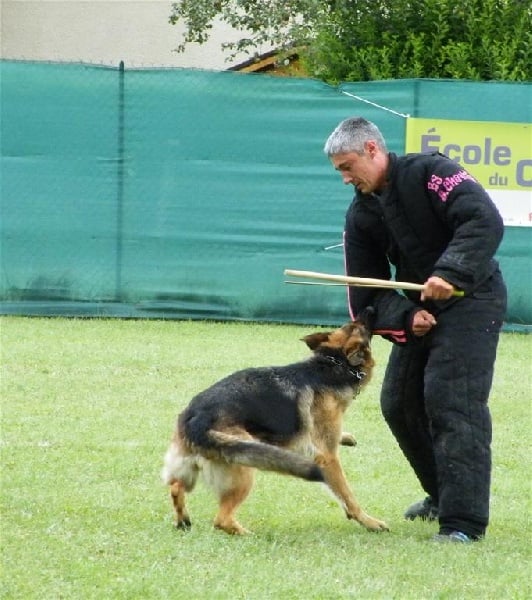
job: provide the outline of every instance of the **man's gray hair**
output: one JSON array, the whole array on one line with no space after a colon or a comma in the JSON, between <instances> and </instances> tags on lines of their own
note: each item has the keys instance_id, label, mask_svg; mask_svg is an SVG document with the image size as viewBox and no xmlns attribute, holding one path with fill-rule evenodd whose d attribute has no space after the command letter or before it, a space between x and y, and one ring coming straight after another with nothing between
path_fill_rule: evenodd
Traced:
<instances>
[{"instance_id":1,"label":"man's gray hair","mask_svg":"<svg viewBox=\"0 0 532 600\"><path fill-rule=\"evenodd\" d=\"M371 140L376 142L378 146L382 151L386 152L386 143L378 127L373 123L361 117L355 117L346 119L340 123L330 135L325 144L324 149L324 153L330 157L334 155L354 152L360 154L364 153L364 143Z\"/></svg>"}]
</instances>

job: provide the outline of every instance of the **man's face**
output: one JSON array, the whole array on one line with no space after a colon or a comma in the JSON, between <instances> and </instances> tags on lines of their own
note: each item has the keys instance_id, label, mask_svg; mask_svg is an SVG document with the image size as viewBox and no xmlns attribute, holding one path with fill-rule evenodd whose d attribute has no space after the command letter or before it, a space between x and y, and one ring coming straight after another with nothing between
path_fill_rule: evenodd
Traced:
<instances>
[{"instance_id":1,"label":"man's face","mask_svg":"<svg viewBox=\"0 0 532 600\"><path fill-rule=\"evenodd\" d=\"M348 185L352 185L359 191L366 194L382 189L385 183L388 160L388 156L379 149L374 142L370 141L365 143L363 155L355 152L344 153L331 156L331 161L335 169L341 173L344 184Z\"/></svg>"}]
</instances>

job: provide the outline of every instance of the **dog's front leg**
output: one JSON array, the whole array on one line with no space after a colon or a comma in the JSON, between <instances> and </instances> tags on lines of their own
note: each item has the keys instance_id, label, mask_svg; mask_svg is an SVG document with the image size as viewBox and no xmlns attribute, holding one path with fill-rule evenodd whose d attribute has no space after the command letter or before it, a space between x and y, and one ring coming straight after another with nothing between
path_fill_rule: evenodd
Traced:
<instances>
[{"instance_id":1,"label":"dog's front leg","mask_svg":"<svg viewBox=\"0 0 532 600\"><path fill-rule=\"evenodd\" d=\"M375 531L387 531L389 529L385 522L376 519L366 514L358 503L346 480L341 464L337 455L333 454L320 454L315 459L316 463L320 466L324 475L325 481L328 486L341 503L349 520L353 519L357 521L368 529Z\"/></svg>"}]
</instances>

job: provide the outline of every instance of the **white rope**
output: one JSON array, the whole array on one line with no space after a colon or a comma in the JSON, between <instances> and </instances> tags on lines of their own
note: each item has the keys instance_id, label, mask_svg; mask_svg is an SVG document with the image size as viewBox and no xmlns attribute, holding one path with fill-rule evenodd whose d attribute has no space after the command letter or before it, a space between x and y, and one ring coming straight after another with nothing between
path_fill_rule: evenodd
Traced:
<instances>
[{"instance_id":1,"label":"white rope","mask_svg":"<svg viewBox=\"0 0 532 600\"><path fill-rule=\"evenodd\" d=\"M378 104L374 102L368 100L361 97L342 90L340 90L342 94L346 95L355 99L373 106L380 109L391 113L398 116L405 118L409 118L410 116L409 114L405 114L395 111L394 110Z\"/></svg>"},{"instance_id":2,"label":"white rope","mask_svg":"<svg viewBox=\"0 0 532 600\"><path fill-rule=\"evenodd\" d=\"M327 246L322 249L326 251L337 248L342 247L345 245L342 243L344 242L336 244Z\"/></svg>"}]
</instances>

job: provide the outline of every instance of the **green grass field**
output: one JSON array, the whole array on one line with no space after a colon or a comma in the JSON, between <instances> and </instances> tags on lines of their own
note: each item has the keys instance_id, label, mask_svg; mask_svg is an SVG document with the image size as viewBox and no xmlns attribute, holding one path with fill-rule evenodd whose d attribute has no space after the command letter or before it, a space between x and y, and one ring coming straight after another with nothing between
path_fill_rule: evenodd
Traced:
<instances>
[{"instance_id":1,"label":"green grass field","mask_svg":"<svg viewBox=\"0 0 532 600\"><path fill-rule=\"evenodd\" d=\"M187 534L173 529L168 493L158 477L177 413L194 394L229 372L248 366L288 363L306 357L309 351L298 339L316 327L259 324L156 321L35 319L8 317L1 319L2 393L2 585L0 596L6 599L276 599L530 599L530 451L532 335L502 334L490 405L494 422L492 504L492 521L485 541L469 546L436 544L430 540L437 525L403 521L404 508L424 496L379 413L378 395L390 344L375 338L376 376L347 413L345 427L357 436L358 447L341 449L344 468L364 509L389 523L391 533L372 534L344 517L340 508L320 485L259 472L255 488L239 513L241 523L255 533L245 537L232 537L211 528L216 506L213 497L201 483L188 502L194 527Z\"/></svg>"}]
</instances>

